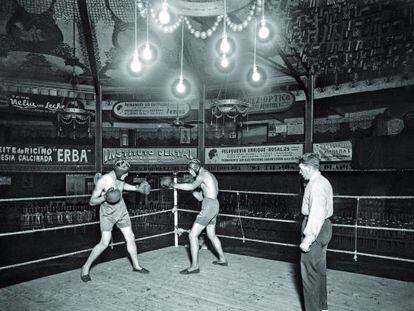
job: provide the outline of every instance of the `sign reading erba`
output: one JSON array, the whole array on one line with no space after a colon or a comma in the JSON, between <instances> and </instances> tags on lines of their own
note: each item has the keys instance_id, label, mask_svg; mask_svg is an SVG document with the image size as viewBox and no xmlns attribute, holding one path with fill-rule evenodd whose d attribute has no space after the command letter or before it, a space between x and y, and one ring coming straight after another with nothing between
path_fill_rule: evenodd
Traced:
<instances>
[{"instance_id":1,"label":"sign reading erba","mask_svg":"<svg viewBox=\"0 0 414 311\"><path fill-rule=\"evenodd\" d=\"M0 148L0 164L17 164L32 165L89 165L94 164L95 160L94 155L94 149L89 147L60 146L42 145L2 145Z\"/></svg>"},{"instance_id":2,"label":"sign reading erba","mask_svg":"<svg viewBox=\"0 0 414 311\"><path fill-rule=\"evenodd\" d=\"M160 118L170 118L183 117L187 115L190 111L190 104L183 102L134 102L120 102L116 103L113 107L113 114L117 117L122 119L135 118L147 119Z\"/></svg>"}]
</instances>

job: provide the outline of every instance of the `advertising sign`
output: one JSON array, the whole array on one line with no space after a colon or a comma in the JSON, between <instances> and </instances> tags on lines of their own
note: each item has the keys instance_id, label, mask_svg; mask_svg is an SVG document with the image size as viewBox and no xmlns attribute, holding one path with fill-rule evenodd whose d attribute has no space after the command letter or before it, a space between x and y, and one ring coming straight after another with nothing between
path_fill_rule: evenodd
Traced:
<instances>
[{"instance_id":1,"label":"advertising sign","mask_svg":"<svg viewBox=\"0 0 414 311\"><path fill-rule=\"evenodd\" d=\"M104 148L103 153L103 164L114 164L119 159L124 159L128 161L133 165L160 164L160 165L169 164L187 164L190 159L197 157L197 148Z\"/></svg>"},{"instance_id":2,"label":"advertising sign","mask_svg":"<svg viewBox=\"0 0 414 311\"><path fill-rule=\"evenodd\" d=\"M217 147L219 148L205 148L205 164L240 164L263 163L288 163L297 162L303 151L303 144L290 144L288 145L280 145L258 146L231 147L225 148Z\"/></svg>"},{"instance_id":3,"label":"advertising sign","mask_svg":"<svg viewBox=\"0 0 414 311\"><path fill-rule=\"evenodd\" d=\"M267 113L274 112L280 112L288 110L292 107L295 101L295 97L292 93L286 92L278 92L259 96L249 96L238 98L236 98L242 102L247 102L249 106L248 111L249 114ZM214 103L214 100L207 100L206 103L206 108L211 108Z\"/></svg>"},{"instance_id":4,"label":"advertising sign","mask_svg":"<svg viewBox=\"0 0 414 311\"><path fill-rule=\"evenodd\" d=\"M352 143L349 141L339 141L341 142L318 143L313 144L313 148L315 153L319 155L322 162L351 161L352 159Z\"/></svg>"},{"instance_id":5,"label":"advertising sign","mask_svg":"<svg viewBox=\"0 0 414 311\"><path fill-rule=\"evenodd\" d=\"M133 118L149 119L160 118L170 118L183 117L187 115L190 111L190 107L188 103L182 102L117 102L113 107L113 114L118 118L124 119Z\"/></svg>"},{"instance_id":6,"label":"advertising sign","mask_svg":"<svg viewBox=\"0 0 414 311\"><path fill-rule=\"evenodd\" d=\"M10 108L24 112L43 113L55 113L64 109L65 106L62 102L62 98L44 95L35 95L31 94L29 95L11 94L7 94L9 105Z\"/></svg>"},{"instance_id":7,"label":"advertising sign","mask_svg":"<svg viewBox=\"0 0 414 311\"><path fill-rule=\"evenodd\" d=\"M261 113L276 112L280 112L288 110L291 108L295 101L295 97L292 93L286 92L282 92L280 93L275 93L259 96L242 97L241 100L245 100L249 103L249 107L248 112L251 113Z\"/></svg>"},{"instance_id":8,"label":"advertising sign","mask_svg":"<svg viewBox=\"0 0 414 311\"><path fill-rule=\"evenodd\" d=\"M93 165L95 161L94 154L94 149L89 147L60 146L42 145L0 145L0 164L20 165L18 164L27 165Z\"/></svg>"}]
</instances>

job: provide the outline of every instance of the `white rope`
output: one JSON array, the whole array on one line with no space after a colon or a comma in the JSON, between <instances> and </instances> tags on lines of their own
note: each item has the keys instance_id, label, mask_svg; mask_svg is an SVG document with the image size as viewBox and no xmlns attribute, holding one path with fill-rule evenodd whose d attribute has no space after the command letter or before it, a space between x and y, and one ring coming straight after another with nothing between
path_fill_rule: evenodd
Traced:
<instances>
[{"instance_id":1,"label":"white rope","mask_svg":"<svg viewBox=\"0 0 414 311\"><path fill-rule=\"evenodd\" d=\"M279 242L267 241L256 239L245 238L244 240L251 242L255 242L268 244L284 246L294 247L298 247L299 246L295 244L283 243ZM217 234L218 237L234 239L239 240L243 240L243 238L233 236L221 235Z\"/></svg>"},{"instance_id":2,"label":"white rope","mask_svg":"<svg viewBox=\"0 0 414 311\"><path fill-rule=\"evenodd\" d=\"M289 223L300 223L300 221L294 220L282 219L268 218L260 217L246 216L230 214L225 214L219 213L218 216L237 218L239 217L241 218L255 220L261 220L274 222ZM392 231L403 232L407 232L414 233L414 229L397 228L393 227L384 227L364 226L358 225L358 229L364 229L381 230ZM355 224L351 225L343 224L332 224L332 226L339 227L351 228L355 228ZM188 212L195 213L199 213L198 211L185 209L178 209L178 211Z\"/></svg>"},{"instance_id":3,"label":"white rope","mask_svg":"<svg viewBox=\"0 0 414 311\"><path fill-rule=\"evenodd\" d=\"M412 263L414 263L414 259L403 258L399 257L387 256L374 254L364 253L359 252L358 254L362 256L372 257L377 258L392 260L402 261ZM260 243L276 245L292 247L298 247L298 245L296 244L284 243L279 242L267 241L256 239L252 239L246 238L246 241L256 242ZM328 249L328 251L338 253L350 254L352 255L356 253L354 251L350 251L334 249ZM242 240L242 238L233 236L223 235L217 235L218 237L227 238L231 239Z\"/></svg>"},{"instance_id":4,"label":"white rope","mask_svg":"<svg viewBox=\"0 0 414 311\"><path fill-rule=\"evenodd\" d=\"M64 199L79 198L89 198L90 196L89 194L86 194L82 195L73 195L57 196L37 197L14 198L12 198L0 199L0 203L7 202L12 202L29 201L48 200ZM163 189L158 188L156 189L151 189L151 192L155 192L163 190Z\"/></svg>"},{"instance_id":5,"label":"white rope","mask_svg":"<svg viewBox=\"0 0 414 311\"><path fill-rule=\"evenodd\" d=\"M374 196L376 195L370 196L346 195L335 195L332 197L336 198L355 199L359 198L360 199L414 199L414 196ZM220 190L220 192L231 193L238 193L259 194L268 195L289 196L299 196L299 194L295 193L288 193L270 192L254 191L232 190Z\"/></svg>"},{"instance_id":6,"label":"white rope","mask_svg":"<svg viewBox=\"0 0 414 311\"><path fill-rule=\"evenodd\" d=\"M172 209L167 209L169 210L164 210L153 212L142 214L130 216L131 219L134 219L135 218L148 216L160 214L168 212L171 212Z\"/></svg>"},{"instance_id":7,"label":"white rope","mask_svg":"<svg viewBox=\"0 0 414 311\"><path fill-rule=\"evenodd\" d=\"M389 256L374 254L359 252L358 251L358 255L369 257L384 259L392 260L401 261L412 263L414 263L414 259L403 258L399 257ZM352 251L341 250L335 249L328 249L328 251L338 253L354 254L354 252Z\"/></svg>"},{"instance_id":8,"label":"white rope","mask_svg":"<svg viewBox=\"0 0 414 311\"><path fill-rule=\"evenodd\" d=\"M387 227L369 226L364 226L358 225L358 229L365 229L378 230L391 231L404 232L408 232L413 233L414 231L414 229L410 229L391 227ZM332 224L333 226L342 227L349 227L347 228L355 227L355 225L337 224Z\"/></svg>"},{"instance_id":9,"label":"white rope","mask_svg":"<svg viewBox=\"0 0 414 311\"><path fill-rule=\"evenodd\" d=\"M38 232L51 231L78 227L92 225L99 224L99 221L94 221L96 222L83 223L81 224L69 225L54 227L37 229L27 230L22 231L10 232L0 233L0 237L7 236L17 235L34 233Z\"/></svg>"},{"instance_id":10,"label":"white rope","mask_svg":"<svg viewBox=\"0 0 414 311\"><path fill-rule=\"evenodd\" d=\"M94 221L96 222L91 222L78 224L68 225L55 227L36 229L20 231L12 232L0 233L0 237L7 236L26 234L33 233L58 230L72 228L91 225L99 224L99 221ZM130 216L131 219L142 217L159 214L164 213L171 212L171 209L167 209L169 210L165 210L138 215Z\"/></svg>"},{"instance_id":11,"label":"white rope","mask_svg":"<svg viewBox=\"0 0 414 311\"><path fill-rule=\"evenodd\" d=\"M90 197L90 195L68 195L66 196L61 196L41 197L32 197L18 198L14 198L0 199L0 203L7 202L12 202L27 201L46 200L65 199L73 198L77 198Z\"/></svg>"},{"instance_id":12,"label":"white rope","mask_svg":"<svg viewBox=\"0 0 414 311\"><path fill-rule=\"evenodd\" d=\"M3 270L9 269L32 264L51 260L67 257L79 254L90 251L94 248L90 248L88 249L82 250L69 253L67 253L59 255L47 257L35 260L19 263L0 267L0 271ZM135 241L140 241L158 237L168 235L174 233L174 231L170 231L172 232L168 232L150 236L146 237L140 238L135 239ZM120 242L114 243L112 244L115 245L125 244L125 240L124 242Z\"/></svg>"},{"instance_id":13,"label":"white rope","mask_svg":"<svg viewBox=\"0 0 414 311\"><path fill-rule=\"evenodd\" d=\"M335 195L332 197L337 198L355 199L359 198L360 199L385 199L383 200L392 199L404 199L402 200L410 199L414 199L414 196L378 196L372 195L374 196L365 196L347 195Z\"/></svg>"},{"instance_id":14,"label":"white rope","mask_svg":"<svg viewBox=\"0 0 414 311\"><path fill-rule=\"evenodd\" d=\"M218 192L233 193L238 193L255 194L271 195L288 196L298 196L298 194L292 193L288 193L270 192L252 191L248 191L230 190L221 190Z\"/></svg>"}]
</instances>

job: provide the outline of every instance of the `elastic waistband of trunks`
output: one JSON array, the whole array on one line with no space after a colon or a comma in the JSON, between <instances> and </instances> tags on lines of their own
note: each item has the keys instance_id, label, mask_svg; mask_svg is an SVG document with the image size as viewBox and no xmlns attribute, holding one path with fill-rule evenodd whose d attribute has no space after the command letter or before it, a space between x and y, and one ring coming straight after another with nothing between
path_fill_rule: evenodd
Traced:
<instances>
[{"instance_id":1,"label":"elastic waistband of trunks","mask_svg":"<svg viewBox=\"0 0 414 311\"><path fill-rule=\"evenodd\" d=\"M217 201L218 199L217 198L215 199L207 197L204 197L203 200Z\"/></svg>"}]
</instances>

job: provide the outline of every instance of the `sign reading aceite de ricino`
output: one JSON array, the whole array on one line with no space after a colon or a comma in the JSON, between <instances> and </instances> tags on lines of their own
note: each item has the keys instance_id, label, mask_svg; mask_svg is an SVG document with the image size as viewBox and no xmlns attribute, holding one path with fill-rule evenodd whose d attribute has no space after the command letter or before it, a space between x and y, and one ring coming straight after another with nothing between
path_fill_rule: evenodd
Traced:
<instances>
[{"instance_id":1,"label":"sign reading aceite de ricino","mask_svg":"<svg viewBox=\"0 0 414 311\"><path fill-rule=\"evenodd\" d=\"M220 148L205 148L205 164L244 164L267 163L296 163L303 153L303 144L290 144L288 145L251 146Z\"/></svg>"},{"instance_id":2,"label":"sign reading aceite de ricino","mask_svg":"<svg viewBox=\"0 0 414 311\"><path fill-rule=\"evenodd\" d=\"M128 161L133 165L161 164L187 164L190 159L197 157L197 148L103 148L103 164L113 164L120 159L124 159Z\"/></svg>"}]
</instances>

